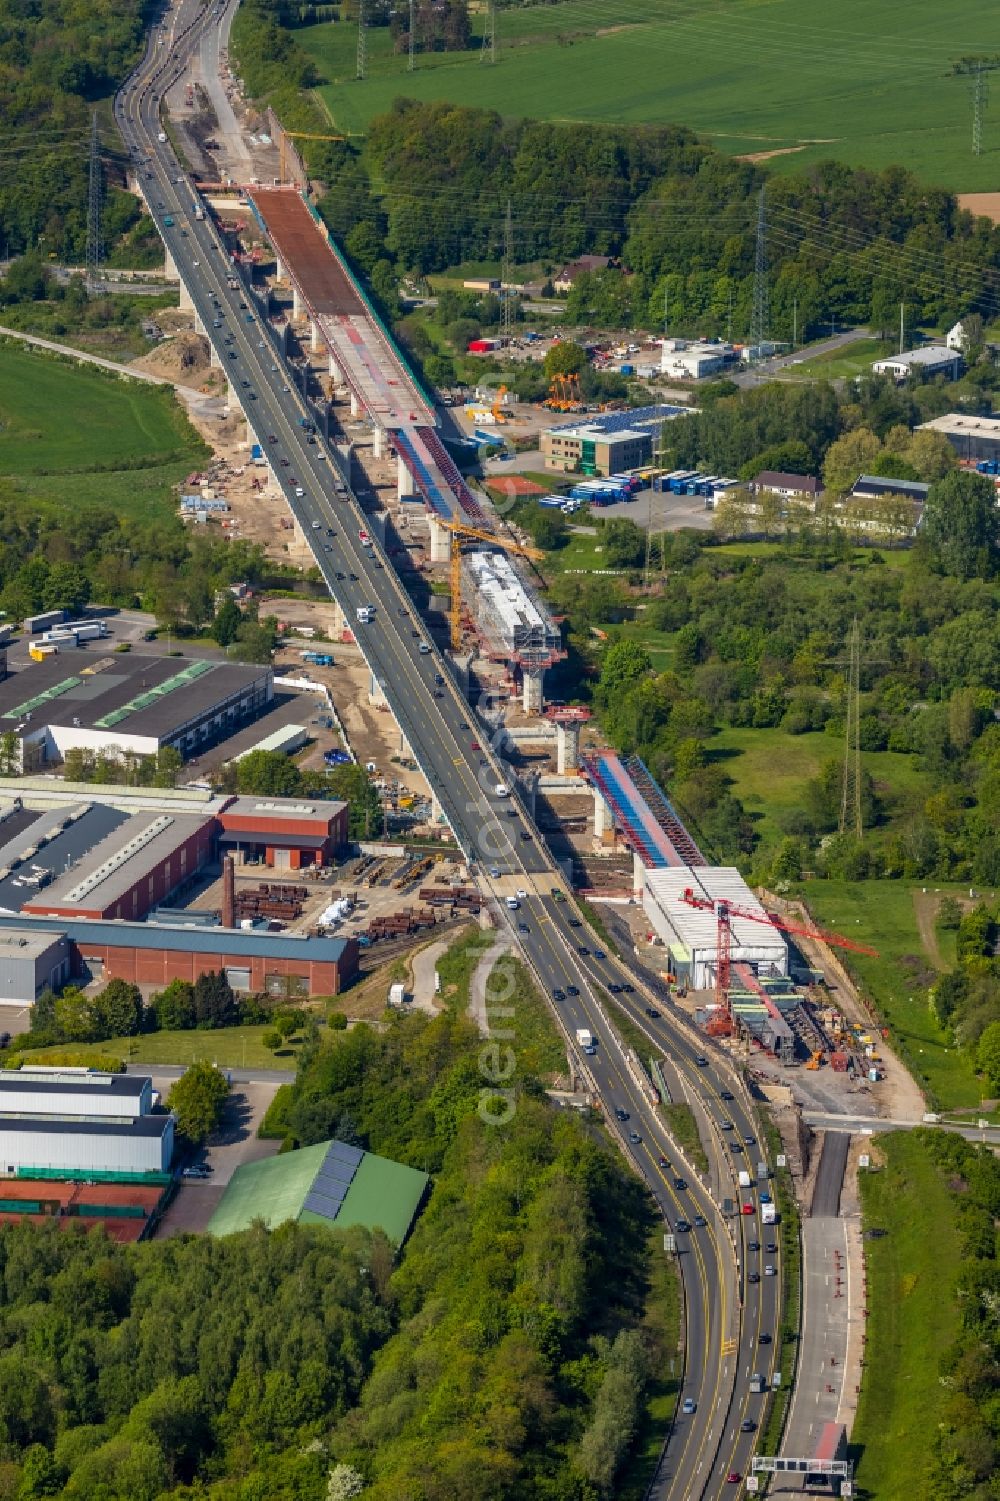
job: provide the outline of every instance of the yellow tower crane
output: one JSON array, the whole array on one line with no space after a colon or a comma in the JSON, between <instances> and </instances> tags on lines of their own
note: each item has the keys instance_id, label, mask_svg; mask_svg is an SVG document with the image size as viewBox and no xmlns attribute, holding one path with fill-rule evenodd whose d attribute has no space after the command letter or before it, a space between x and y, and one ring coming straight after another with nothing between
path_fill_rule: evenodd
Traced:
<instances>
[{"instance_id":1,"label":"yellow tower crane","mask_svg":"<svg viewBox=\"0 0 1000 1501\"><path fill-rule=\"evenodd\" d=\"M280 179L284 182L287 159L286 140L289 138L313 140L344 141L354 137L360 133L340 134L330 134L314 133L282 129L279 142L280 162Z\"/></svg>"},{"instance_id":2,"label":"yellow tower crane","mask_svg":"<svg viewBox=\"0 0 1000 1501\"><path fill-rule=\"evenodd\" d=\"M452 649L458 651L461 646L461 551L463 539L482 541L499 550L538 561L545 557L541 550L500 537L491 532L440 517L435 519L451 533L450 544L450 606L449 611L451 642Z\"/></svg>"}]
</instances>

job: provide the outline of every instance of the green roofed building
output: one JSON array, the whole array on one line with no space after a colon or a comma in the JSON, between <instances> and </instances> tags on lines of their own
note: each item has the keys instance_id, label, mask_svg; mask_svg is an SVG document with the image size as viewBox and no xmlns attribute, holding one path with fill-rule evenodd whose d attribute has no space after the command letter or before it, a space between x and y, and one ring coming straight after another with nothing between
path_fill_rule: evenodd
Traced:
<instances>
[{"instance_id":1,"label":"green roofed building","mask_svg":"<svg viewBox=\"0 0 1000 1501\"><path fill-rule=\"evenodd\" d=\"M405 1240L429 1182L427 1174L347 1144L333 1140L241 1166L235 1172L209 1224L209 1233L219 1236L240 1232L259 1219L271 1228L290 1220L305 1224L323 1224L343 1228L359 1225L372 1229L381 1228L397 1246Z\"/></svg>"}]
</instances>

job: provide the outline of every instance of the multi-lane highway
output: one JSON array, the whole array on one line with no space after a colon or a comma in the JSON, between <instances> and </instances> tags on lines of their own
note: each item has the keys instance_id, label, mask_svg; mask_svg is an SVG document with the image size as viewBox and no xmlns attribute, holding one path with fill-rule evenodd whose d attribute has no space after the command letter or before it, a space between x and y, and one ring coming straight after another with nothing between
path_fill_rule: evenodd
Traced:
<instances>
[{"instance_id":1,"label":"multi-lane highway","mask_svg":"<svg viewBox=\"0 0 1000 1501\"><path fill-rule=\"evenodd\" d=\"M517 794L508 795L509 774L489 743L486 729L466 702L345 482L336 452L301 424L311 419L260 304L230 260L210 216L196 218L197 198L163 131L161 96L180 74L208 28L219 24L220 7L203 10L197 0L178 0L164 15L165 40L152 36L145 60L116 99L116 117L144 195L187 292L333 596L342 607L449 824L572 1039L575 1029L588 1026L598 1038L595 1054L580 1059L606 1107L609 1122L649 1186L675 1238L683 1280L686 1322L680 1408L652 1495L690 1500L732 1494L727 1475L746 1472L765 1398L750 1393L750 1373L772 1374L774 1343L780 1278L779 1237L758 1221L756 1194L737 1193L734 1172L757 1163L756 1129L748 1102L715 1053L702 1060L697 1043L673 1015L649 1016L652 997L641 992L623 966L596 945ZM619 1003L645 1031L652 1051L667 1055L691 1092L703 1100L710 1120L714 1177L727 1196L754 1204L755 1214L724 1219L708 1188L684 1166L605 1019Z\"/></svg>"}]
</instances>

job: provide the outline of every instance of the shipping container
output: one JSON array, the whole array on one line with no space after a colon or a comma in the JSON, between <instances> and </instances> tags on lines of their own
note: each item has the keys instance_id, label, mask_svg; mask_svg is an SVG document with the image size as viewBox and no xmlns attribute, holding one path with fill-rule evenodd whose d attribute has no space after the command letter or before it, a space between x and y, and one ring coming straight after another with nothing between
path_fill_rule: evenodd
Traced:
<instances>
[{"instance_id":1,"label":"shipping container","mask_svg":"<svg viewBox=\"0 0 1000 1501\"><path fill-rule=\"evenodd\" d=\"M38 634L56 625L64 623L68 612L64 609L49 610L33 616L26 617L23 624L26 632L33 635Z\"/></svg>"}]
</instances>

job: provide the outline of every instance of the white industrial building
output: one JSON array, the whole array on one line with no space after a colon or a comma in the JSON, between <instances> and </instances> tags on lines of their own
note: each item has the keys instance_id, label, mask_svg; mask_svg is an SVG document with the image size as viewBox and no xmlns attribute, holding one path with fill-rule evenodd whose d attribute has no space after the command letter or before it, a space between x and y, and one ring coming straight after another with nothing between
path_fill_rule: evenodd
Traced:
<instances>
[{"instance_id":1,"label":"white industrial building","mask_svg":"<svg viewBox=\"0 0 1000 1501\"><path fill-rule=\"evenodd\" d=\"M718 341L690 341L678 338L668 338L663 340L661 348L661 373L671 378L698 380L717 373L736 360L736 351L731 344Z\"/></svg>"},{"instance_id":2,"label":"white industrial building","mask_svg":"<svg viewBox=\"0 0 1000 1501\"><path fill-rule=\"evenodd\" d=\"M643 875L643 908L652 928L670 952L672 971L696 991L710 989L715 983L718 954L718 924L715 910L689 906L682 898L684 890L692 887L697 896L716 902L723 901L759 915L761 921L731 916L731 963L745 963L761 976L788 975L788 956L786 944L780 932L769 924L764 908L734 867L681 867L645 869Z\"/></svg>"},{"instance_id":3,"label":"white industrial building","mask_svg":"<svg viewBox=\"0 0 1000 1501\"><path fill-rule=\"evenodd\" d=\"M30 1067L0 1071L0 1176L108 1176L134 1178L169 1172L174 1146L174 1116L168 1113L152 1113L157 1099L148 1076L116 1075L83 1069Z\"/></svg>"},{"instance_id":4,"label":"white industrial building","mask_svg":"<svg viewBox=\"0 0 1000 1501\"><path fill-rule=\"evenodd\" d=\"M898 382L902 382L919 370L929 376L943 376L949 379L957 379L961 369L962 357L958 351L942 345L931 344L891 356L873 363L872 367L873 373L890 375Z\"/></svg>"},{"instance_id":5,"label":"white industrial building","mask_svg":"<svg viewBox=\"0 0 1000 1501\"><path fill-rule=\"evenodd\" d=\"M961 459L972 462L1000 460L1000 418L962 413L949 413L932 419L919 425L915 430L919 432L927 431L939 433L946 437Z\"/></svg>"}]
</instances>

